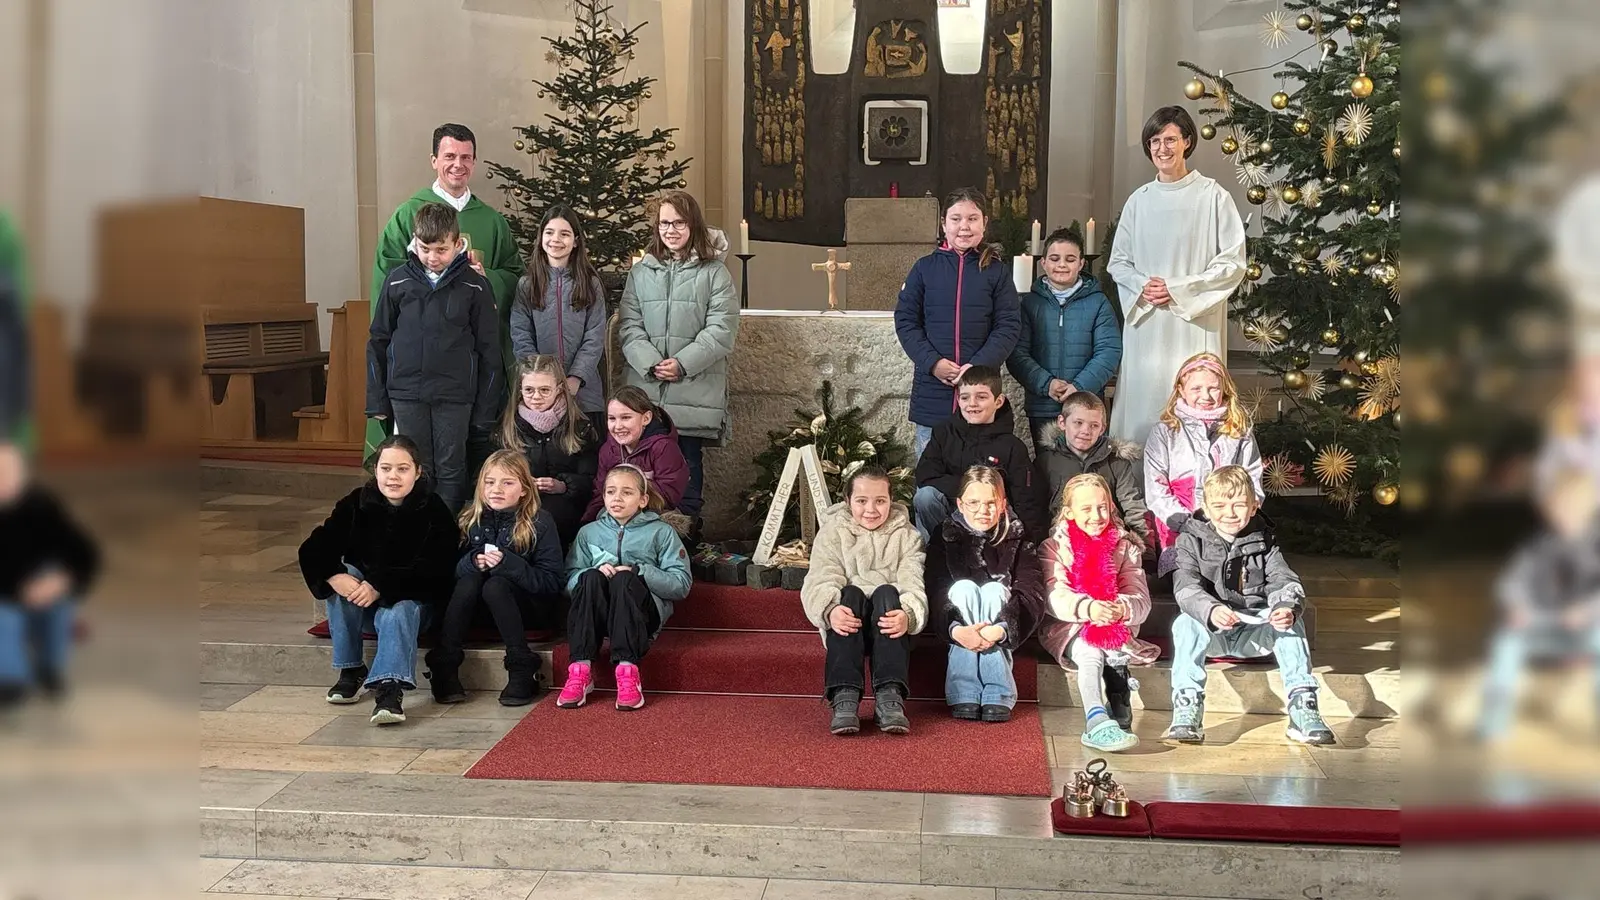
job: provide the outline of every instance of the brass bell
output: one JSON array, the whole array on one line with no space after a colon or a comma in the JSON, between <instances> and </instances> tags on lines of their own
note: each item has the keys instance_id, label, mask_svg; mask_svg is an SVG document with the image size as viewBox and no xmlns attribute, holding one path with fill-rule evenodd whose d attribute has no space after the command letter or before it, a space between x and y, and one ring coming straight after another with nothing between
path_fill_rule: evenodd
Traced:
<instances>
[{"instance_id":1,"label":"brass bell","mask_svg":"<svg viewBox=\"0 0 1600 900\"><path fill-rule=\"evenodd\" d=\"M1092 818L1095 814L1096 806L1091 796L1086 793L1078 793L1070 788L1063 796L1064 807L1068 816L1075 818Z\"/></svg>"},{"instance_id":2,"label":"brass bell","mask_svg":"<svg viewBox=\"0 0 1600 900\"><path fill-rule=\"evenodd\" d=\"M1099 805L1099 813L1111 817L1124 818L1129 816L1129 802L1125 790L1114 781L1109 781L1108 789L1105 797Z\"/></svg>"}]
</instances>

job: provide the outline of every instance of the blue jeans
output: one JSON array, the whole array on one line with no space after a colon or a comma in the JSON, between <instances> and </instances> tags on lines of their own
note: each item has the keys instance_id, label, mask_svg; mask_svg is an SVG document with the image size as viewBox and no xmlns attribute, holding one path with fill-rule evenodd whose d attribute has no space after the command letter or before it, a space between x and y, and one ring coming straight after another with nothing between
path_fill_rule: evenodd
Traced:
<instances>
[{"instance_id":1,"label":"blue jeans","mask_svg":"<svg viewBox=\"0 0 1600 900\"><path fill-rule=\"evenodd\" d=\"M951 642L945 680L947 705L970 704L997 705L1013 708L1017 699L1017 688L1012 669L1012 652L999 646L978 653ZM1008 595L1007 589L997 582L990 582L980 587L971 580L961 580L952 585L949 591L949 599L959 612L965 624L992 623L997 621Z\"/></svg>"},{"instance_id":2,"label":"blue jeans","mask_svg":"<svg viewBox=\"0 0 1600 900\"><path fill-rule=\"evenodd\" d=\"M363 633L369 630L377 633L377 649L365 686L385 680L399 681L408 689L416 686L414 670L419 634L423 627L428 606L413 600L398 600L387 606L373 605L362 609L337 593L327 601L328 624L333 645L333 666L336 670L363 666ZM358 579L365 578L357 568L347 565L348 574Z\"/></svg>"},{"instance_id":3,"label":"blue jeans","mask_svg":"<svg viewBox=\"0 0 1600 900\"><path fill-rule=\"evenodd\" d=\"M703 505L703 449L704 439L679 435L678 441L679 447L685 458L689 473L688 485L678 506L679 511L692 517L699 515Z\"/></svg>"},{"instance_id":4,"label":"blue jeans","mask_svg":"<svg viewBox=\"0 0 1600 900\"><path fill-rule=\"evenodd\" d=\"M913 423L914 439L914 460L919 460L925 449L931 440L933 427Z\"/></svg>"},{"instance_id":5,"label":"blue jeans","mask_svg":"<svg viewBox=\"0 0 1600 900\"><path fill-rule=\"evenodd\" d=\"M1205 658L1224 656L1242 658L1274 656L1280 670L1287 694L1306 688L1315 689L1317 684L1309 659L1309 651L1302 623L1298 616L1289 631L1279 631L1267 622L1258 625L1240 624L1223 632L1214 632L1191 616L1182 613L1174 620L1171 630L1174 649L1172 672L1172 693L1175 698L1185 689L1204 694L1206 679Z\"/></svg>"},{"instance_id":6,"label":"blue jeans","mask_svg":"<svg viewBox=\"0 0 1600 900\"><path fill-rule=\"evenodd\" d=\"M1488 738L1502 736L1509 728L1517 706L1520 681L1532 648L1529 634L1524 630L1506 628L1496 635L1491 646L1485 674L1484 696L1479 732ZM1595 666L1600 667L1600 628L1593 628L1580 642L1588 651Z\"/></svg>"},{"instance_id":7,"label":"blue jeans","mask_svg":"<svg viewBox=\"0 0 1600 900\"><path fill-rule=\"evenodd\" d=\"M76 603L68 598L42 608L33 608L0 600L0 684L30 686L39 671L62 672L67 667L76 612Z\"/></svg>"},{"instance_id":8,"label":"blue jeans","mask_svg":"<svg viewBox=\"0 0 1600 900\"><path fill-rule=\"evenodd\" d=\"M925 545L929 543L932 537L950 516L954 509L954 503L935 486L922 486L916 490L913 500L915 526Z\"/></svg>"}]
</instances>

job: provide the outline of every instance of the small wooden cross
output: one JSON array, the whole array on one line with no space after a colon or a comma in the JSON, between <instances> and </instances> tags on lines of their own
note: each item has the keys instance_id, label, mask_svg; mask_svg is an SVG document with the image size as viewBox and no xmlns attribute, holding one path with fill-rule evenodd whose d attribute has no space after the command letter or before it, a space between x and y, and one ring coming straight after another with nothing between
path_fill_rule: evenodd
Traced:
<instances>
[{"instance_id":1,"label":"small wooden cross","mask_svg":"<svg viewBox=\"0 0 1600 900\"><path fill-rule=\"evenodd\" d=\"M838 311L836 279L840 271L848 271L852 264L848 262L838 262L837 257L837 249L828 249L828 262L811 264L811 268L816 271L826 271L828 278L828 305L830 311Z\"/></svg>"}]
</instances>

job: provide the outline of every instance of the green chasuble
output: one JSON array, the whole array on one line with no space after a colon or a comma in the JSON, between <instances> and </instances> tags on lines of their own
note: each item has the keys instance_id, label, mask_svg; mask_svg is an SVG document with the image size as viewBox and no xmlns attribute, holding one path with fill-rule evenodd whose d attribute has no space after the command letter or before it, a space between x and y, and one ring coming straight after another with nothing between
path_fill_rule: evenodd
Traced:
<instances>
[{"instance_id":1,"label":"green chasuble","mask_svg":"<svg viewBox=\"0 0 1600 900\"><path fill-rule=\"evenodd\" d=\"M497 211L484 203L474 194L458 215L460 228L469 248L482 254L484 271L492 287L501 322L502 353L509 373L514 367L515 362L510 343L509 315L516 285L524 270L524 263L505 218ZM385 227L379 238L369 297L371 313L376 311L387 273L406 261L412 237L412 226L417 209L427 202L444 202L430 185L418 191L398 208ZM368 457L386 436L388 423L369 420L363 457Z\"/></svg>"},{"instance_id":2,"label":"green chasuble","mask_svg":"<svg viewBox=\"0 0 1600 900\"><path fill-rule=\"evenodd\" d=\"M29 321L29 286L26 267L26 254L21 237L6 212L0 209L0 273L4 273L13 283L20 306L18 312L23 323ZM31 421L26 418L20 421L17 433L12 436L23 448L31 453L34 448L34 435ZM13 373L8 371L3 377L25 377L25 373ZM16 361L0 360L0 364Z\"/></svg>"}]
</instances>

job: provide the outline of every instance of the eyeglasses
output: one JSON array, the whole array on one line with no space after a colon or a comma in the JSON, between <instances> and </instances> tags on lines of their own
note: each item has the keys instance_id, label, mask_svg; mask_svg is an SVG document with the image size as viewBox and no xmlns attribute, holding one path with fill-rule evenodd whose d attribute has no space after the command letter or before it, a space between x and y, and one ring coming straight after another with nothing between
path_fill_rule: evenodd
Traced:
<instances>
[{"instance_id":1,"label":"eyeglasses","mask_svg":"<svg viewBox=\"0 0 1600 900\"><path fill-rule=\"evenodd\" d=\"M534 396L553 393L554 389L550 387L538 386L529 386L520 389L522 396Z\"/></svg>"},{"instance_id":2,"label":"eyeglasses","mask_svg":"<svg viewBox=\"0 0 1600 900\"><path fill-rule=\"evenodd\" d=\"M1148 143L1149 147L1152 149L1162 148L1171 149L1175 148L1181 144L1183 138L1171 137L1164 138L1151 138Z\"/></svg>"},{"instance_id":3,"label":"eyeglasses","mask_svg":"<svg viewBox=\"0 0 1600 900\"><path fill-rule=\"evenodd\" d=\"M687 230L689 223L685 220L666 220L664 219L659 221L658 226L661 231L678 231Z\"/></svg>"}]
</instances>

